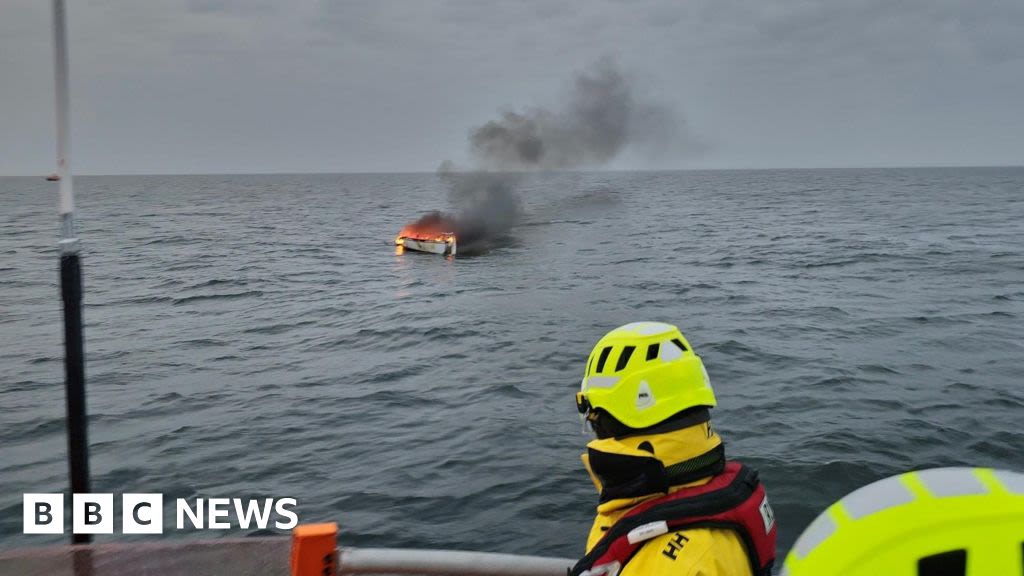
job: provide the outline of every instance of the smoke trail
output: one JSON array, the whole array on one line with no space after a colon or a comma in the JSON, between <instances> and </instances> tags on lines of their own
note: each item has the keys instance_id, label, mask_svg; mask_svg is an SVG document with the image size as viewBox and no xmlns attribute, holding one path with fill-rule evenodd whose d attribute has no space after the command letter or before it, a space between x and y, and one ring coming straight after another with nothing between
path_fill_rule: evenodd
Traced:
<instances>
[{"instance_id":1,"label":"smoke trail","mask_svg":"<svg viewBox=\"0 0 1024 576\"><path fill-rule=\"evenodd\" d=\"M557 111L535 108L522 113L506 110L499 119L491 121L472 131L469 137L472 155L479 170L561 170L604 165L615 157L628 142L631 115L634 107L632 91L622 75L611 61L604 60L576 77L574 88L564 109Z\"/></svg>"},{"instance_id":2,"label":"smoke trail","mask_svg":"<svg viewBox=\"0 0 1024 576\"><path fill-rule=\"evenodd\" d=\"M448 188L450 202L458 212L446 217L459 238L460 250L485 248L487 243L502 236L517 223L522 212L517 186L529 172L600 167L611 161L629 144L639 144L646 150L662 147L667 135L674 131L673 115L668 110L650 103L637 103L632 88L613 62L605 58L578 75L564 105L553 110L538 107L522 111L506 110L500 117L470 131L469 138L471 166L463 172L447 159L438 169L439 176ZM662 120L654 126L648 120L653 116Z\"/></svg>"}]
</instances>

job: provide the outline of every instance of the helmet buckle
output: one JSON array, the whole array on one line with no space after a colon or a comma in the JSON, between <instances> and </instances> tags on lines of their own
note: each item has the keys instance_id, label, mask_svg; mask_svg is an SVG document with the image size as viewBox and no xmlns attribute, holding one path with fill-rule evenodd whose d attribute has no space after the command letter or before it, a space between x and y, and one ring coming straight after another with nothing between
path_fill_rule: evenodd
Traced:
<instances>
[{"instance_id":1,"label":"helmet buckle","mask_svg":"<svg viewBox=\"0 0 1024 576\"><path fill-rule=\"evenodd\" d=\"M591 411L592 406L586 396L583 392L576 392L576 403L578 411L581 415L584 415Z\"/></svg>"}]
</instances>

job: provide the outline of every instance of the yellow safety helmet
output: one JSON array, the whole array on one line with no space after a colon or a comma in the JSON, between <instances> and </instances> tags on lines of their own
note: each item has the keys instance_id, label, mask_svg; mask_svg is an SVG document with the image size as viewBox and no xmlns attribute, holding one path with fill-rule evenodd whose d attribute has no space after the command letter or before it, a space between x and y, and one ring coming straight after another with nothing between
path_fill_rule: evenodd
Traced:
<instances>
[{"instance_id":1,"label":"yellow safety helmet","mask_svg":"<svg viewBox=\"0 0 1024 576\"><path fill-rule=\"evenodd\" d=\"M581 388L576 397L577 406L581 414L589 414L598 409L605 411L624 425L631 428L645 428L658 423L688 408L699 406L715 407L716 402L709 378L700 357L696 355L678 328L670 324L654 322L636 322L616 328L600 339L589 356Z\"/></svg>"},{"instance_id":2,"label":"yellow safety helmet","mask_svg":"<svg viewBox=\"0 0 1024 576\"><path fill-rule=\"evenodd\" d=\"M856 490L831 506L805 529L786 558L781 576L995 576L1024 574L1024 474L984 468L938 468L893 476Z\"/></svg>"}]
</instances>

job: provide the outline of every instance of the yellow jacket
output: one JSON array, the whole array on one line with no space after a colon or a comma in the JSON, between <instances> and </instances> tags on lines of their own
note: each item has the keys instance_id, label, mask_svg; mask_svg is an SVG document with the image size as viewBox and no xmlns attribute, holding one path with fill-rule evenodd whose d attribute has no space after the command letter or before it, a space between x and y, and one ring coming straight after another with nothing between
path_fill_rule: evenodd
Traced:
<instances>
[{"instance_id":1,"label":"yellow jacket","mask_svg":"<svg viewBox=\"0 0 1024 576\"><path fill-rule=\"evenodd\" d=\"M639 576L662 575L685 576L752 576L749 560L739 536L732 530L699 528L666 534L648 541L620 572L620 576ZM588 552L617 518L629 511L630 507L598 514L593 525L587 547Z\"/></svg>"},{"instance_id":2,"label":"yellow jacket","mask_svg":"<svg viewBox=\"0 0 1024 576\"><path fill-rule=\"evenodd\" d=\"M619 576L752 576L751 565L740 536L734 531L726 529L695 528L668 533L648 540L620 571ZM584 464L599 492L603 492L602 477L607 477L606 471L594 469L591 457L595 452L614 455L649 459L653 456L666 467L696 458L720 448L721 440L707 422L691 427L660 434L596 440L588 444L589 454L583 455ZM640 503L664 495L658 492L639 496L610 499L599 504L596 517L588 537L587 548L588 553L615 523ZM670 487L669 492L674 492L683 487L703 484L709 481L710 476L691 482Z\"/></svg>"}]
</instances>

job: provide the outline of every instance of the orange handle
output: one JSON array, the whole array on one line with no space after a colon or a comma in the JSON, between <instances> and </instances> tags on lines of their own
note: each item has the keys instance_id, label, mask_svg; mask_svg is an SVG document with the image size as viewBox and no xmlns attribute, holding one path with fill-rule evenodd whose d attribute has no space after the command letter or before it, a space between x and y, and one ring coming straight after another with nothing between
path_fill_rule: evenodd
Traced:
<instances>
[{"instance_id":1,"label":"orange handle","mask_svg":"<svg viewBox=\"0 0 1024 576\"><path fill-rule=\"evenodd\" d=\"M294 528L292 534L291 563L291 576L334 576L337 572L337 541L338 527L336 523L315 524L301 525Z\"/></svg>"}]
</instances>

